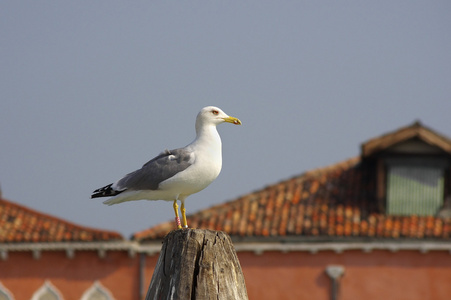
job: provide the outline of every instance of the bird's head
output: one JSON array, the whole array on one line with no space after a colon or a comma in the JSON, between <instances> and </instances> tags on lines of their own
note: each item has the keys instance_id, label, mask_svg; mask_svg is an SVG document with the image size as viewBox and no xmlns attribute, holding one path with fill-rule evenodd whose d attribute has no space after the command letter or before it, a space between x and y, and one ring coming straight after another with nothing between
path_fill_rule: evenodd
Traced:
<instances>
[{"instance_id":1,"label":"bird's head","mask_svg":"<svg viewBox=\"0 0 451 300\"><path fill-rule=\"evenodd\" d=\"M220 108L212 106L207 106L209 107L204 107L199 113L196 120L196 127L205 125L209 124L213 125L217 125L221 123L226 122L231 123L236 125L240 125L242 124L240 120L238 118L232 117L223 112Z\"/></svg>"}]
</instances>

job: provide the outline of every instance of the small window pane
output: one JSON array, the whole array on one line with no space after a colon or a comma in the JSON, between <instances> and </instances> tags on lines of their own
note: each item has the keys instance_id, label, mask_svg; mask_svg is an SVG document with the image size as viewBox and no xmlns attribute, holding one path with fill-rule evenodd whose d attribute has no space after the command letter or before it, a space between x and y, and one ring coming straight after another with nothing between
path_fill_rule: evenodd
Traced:
<instances>
[{"instance_id":1,"label":"small window pane","mask_svg":"<svg viewBox=\"0 0 451 300\"><path fill-rule=\"evenodd\" d=\"M89 295L88 300L109 300L109 298L104 294L97 290L95 291Z\"/></svg>"},{"instance_id":2,"label":"small window pane","mask_svg":"<svg viewBox=\"0 0 451 300\"><path fill-rule=\"evenodd\" d=\"M58 298L55 294L50 291L46 291L46 292L40 295L38 299L41 300L59 300Z\"/></svg>"},{"instance_id":3,"label":"small window pane","mask_svg":"<svg viewBox=\"0 0 451 300\"><path fill-rule=\"evenodd\" d=\"M96 281L87 291L85 291L81 298L81 300L114 300L113 296L112 296L110 291L103 286L100 282Z\"/></svg>"}]
</instances>

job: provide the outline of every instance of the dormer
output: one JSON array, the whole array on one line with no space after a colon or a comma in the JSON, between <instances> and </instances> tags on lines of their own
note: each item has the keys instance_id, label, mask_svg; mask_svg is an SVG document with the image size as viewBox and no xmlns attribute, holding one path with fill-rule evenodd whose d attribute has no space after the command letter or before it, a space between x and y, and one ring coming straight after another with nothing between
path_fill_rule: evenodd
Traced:
<instances>
[{"instance_id":1,"label":"dormer","mask_svg":"<svg viewBox=\"0 0 451 300\"><path fill-rule=\"evenodd\" d=\"M451 180L450 176L451 156L451 140L424 126L418 121L411 125L368 141L362 144L361 150L362 160L374 167L375 173L373 177L376 181L376 198L380 212L390 215L400 215L436 216L444 213L449 215L451 204Z\"/></svg>"}]
</instances>

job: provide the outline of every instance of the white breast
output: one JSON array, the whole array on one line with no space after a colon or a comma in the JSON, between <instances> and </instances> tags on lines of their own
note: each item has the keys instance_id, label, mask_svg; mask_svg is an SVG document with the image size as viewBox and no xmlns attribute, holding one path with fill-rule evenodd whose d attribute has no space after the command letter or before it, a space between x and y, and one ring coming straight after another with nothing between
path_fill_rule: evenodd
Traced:
<instances>
[{"instance_id":1,"label":"white breast","mask_svg":"<svg viewBox=\"0 0 451 300\"><path fill-rule=\"evenodd\" d=\"M191 194L199 192L205 188L216 179L220 172L222 167L222 146L220 137L215 126L205 128L194 142L187 146L187 149L194 151L195 155L193 164L185 170L170 178L160 183L159 190L175 189L181 195L187 196Z\"/></svg>"}]
</instances>

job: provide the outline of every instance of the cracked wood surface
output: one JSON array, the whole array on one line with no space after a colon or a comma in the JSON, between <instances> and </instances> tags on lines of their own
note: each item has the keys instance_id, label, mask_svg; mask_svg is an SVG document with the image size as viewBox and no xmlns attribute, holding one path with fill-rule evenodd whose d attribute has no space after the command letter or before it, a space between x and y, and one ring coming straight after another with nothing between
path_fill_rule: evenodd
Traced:
<instances>
[{"instance_id":1,"label":"cracked wood surface","mask_svg":"<svg viewBox=\"0 0 451 300\"><path fill-rule=\"evenodd\" d=\"M163 245L145 300L164 299L222 299L226 300L235 299L248 299L244 278L237 256L230 238L226 233L216 231L196 229L183 229L170 232L164 239Z\"/></svg>"}]
</instances>

